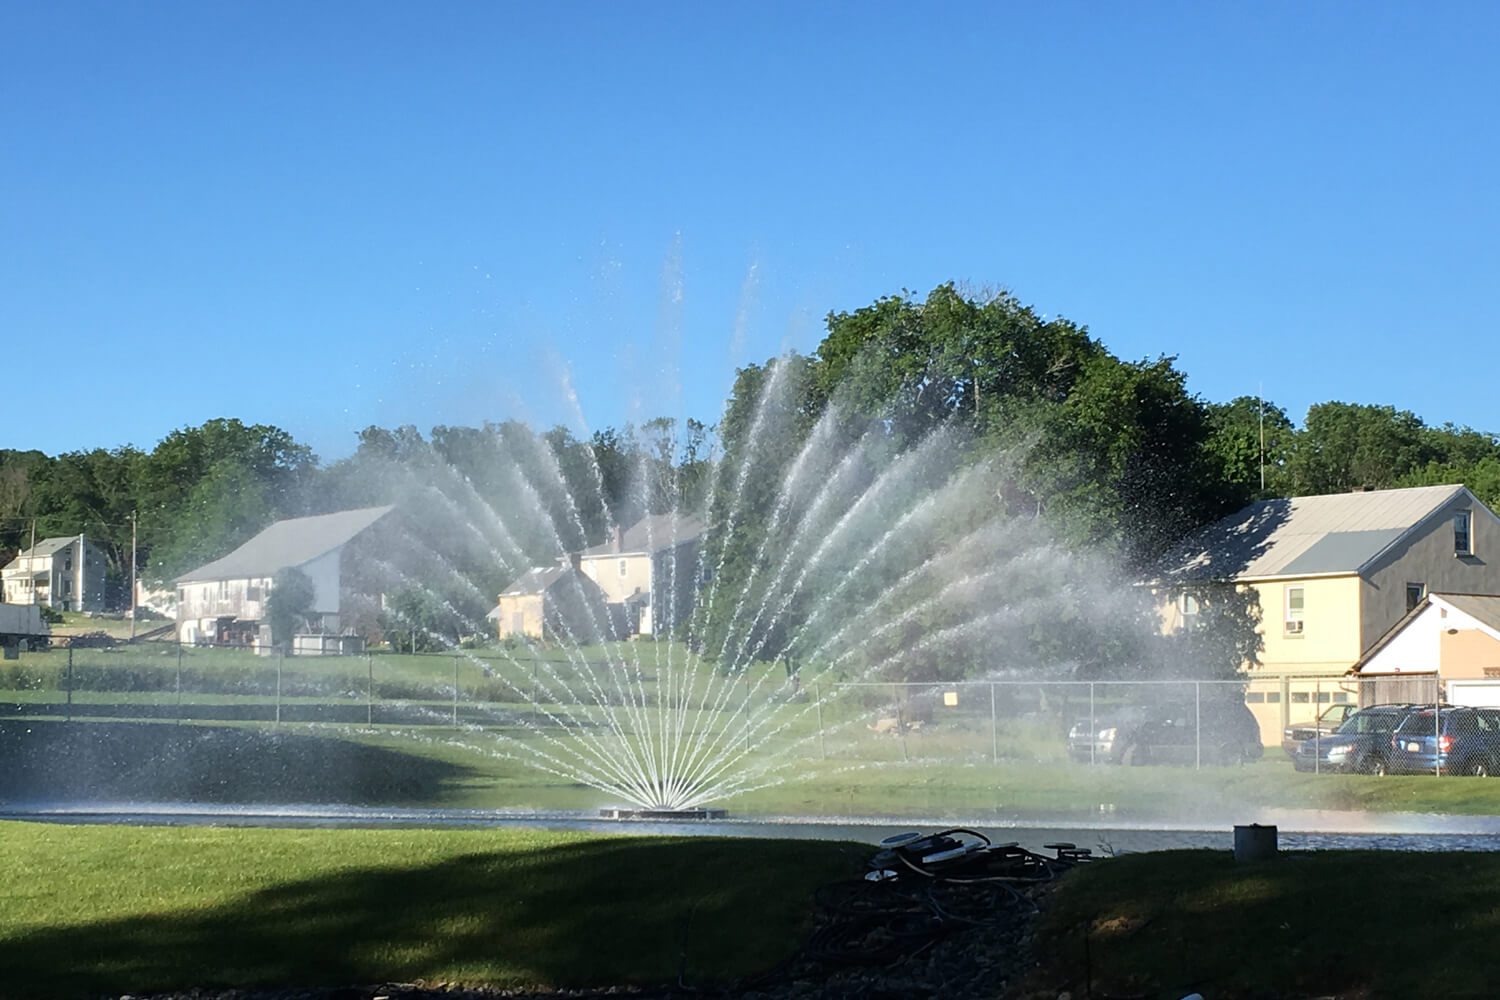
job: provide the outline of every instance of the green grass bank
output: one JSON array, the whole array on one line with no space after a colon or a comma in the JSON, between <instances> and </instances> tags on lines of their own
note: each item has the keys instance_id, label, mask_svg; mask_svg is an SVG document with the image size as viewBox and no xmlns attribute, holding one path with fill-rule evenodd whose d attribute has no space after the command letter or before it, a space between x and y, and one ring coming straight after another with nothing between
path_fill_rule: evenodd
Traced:
<instances>
[{"instance_id":1,"label":"green grass bank","mask_svg":"<svg viewBox=\"0 0 1500 1000\"><path fill-rule=\"evenodd\" d=\"M289 830L128 828L0 822L0 877L8 902L0 911L0 983L7 998L81 998L210 986L303 986L416 981L513 987L555 987L664 982L722 983L772 966L797 946L806 931L815 886L857 874L871 849L863 845L830 842L592 836L534 831Z\"/></svg>"},{"instance_id":2,"label":"green grass bank","mask_svg":"<svg viewBox=\"0 0 1500 1000\"><path fill-rule=\"evenodd\" d=\"M1124 856L1085 866L1066 876L1052 896L1040 926L1038 940L1044 964L1024 995L1053 1000L1065 989L1077 996L1175 999L1196 991L1218 1000L1262 1000L1309 997L1495 997L1493 947L1500 916L1500 854L1349 851L1285 853L1265 863L1237 864L1227 852L1169 851Z\"/></svg>"}]
</instances>

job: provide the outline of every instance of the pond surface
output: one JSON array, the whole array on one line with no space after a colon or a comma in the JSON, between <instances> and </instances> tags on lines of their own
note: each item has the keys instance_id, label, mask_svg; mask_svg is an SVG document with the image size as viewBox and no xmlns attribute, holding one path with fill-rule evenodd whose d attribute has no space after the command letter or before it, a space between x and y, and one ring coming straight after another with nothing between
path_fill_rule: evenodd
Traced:
<instances>
[{"instance_id":1,"label":"pond surface","mask_svg":"<svg viewBox=\"0 0 1500 1000\"><path fill-rule=\"evenodd\" d=\"M909 831L931 832L960 826L976 830L996 842L1015 841L1033 850L1049 842L1066 841L1106 854L1184 848L1232 849L1235 822L1277 825L1282 850L1332 849L1439 850L1500 851L1500 816L1460 816L1425 814L1266 810L1237 821L1087 822L1058 818L1010 823L929 819L732 816L708 821L606 820L594 813L490 810L370 808L327 806L214 806L195 803L38 803L0 806L0 819L50 822L177 826L419 828L532 828L614 834L720 836L850 840L874 844L894 834Z\"/></svg>"}]
</instances>

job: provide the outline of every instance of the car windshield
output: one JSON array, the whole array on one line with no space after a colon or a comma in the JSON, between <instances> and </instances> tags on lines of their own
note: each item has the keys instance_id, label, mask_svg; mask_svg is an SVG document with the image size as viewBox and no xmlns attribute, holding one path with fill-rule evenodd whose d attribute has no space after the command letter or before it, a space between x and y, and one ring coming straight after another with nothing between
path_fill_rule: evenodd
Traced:
<instances>
[{"instance_id":1,"label":"car windshield","mask_svg":"<svg viewBox=\"0 0 1500 1000\"><path fill-rule=\"evenodd\" d=\"M1413 733L1432 733L1436 730L1437 722L1434 717L1434 711L1430 710L1415 712L1407 717L1396 730L1400 732ZM1453 716L1445 711L1442 716L1442 723L1445 730L1453 726ZM1465 720L1461 717L1458 722L1458 728L1462 729L1466 728L1464 724Z\"/></svg>"},{"instance_id":2,"label":"car windshield","mask_svg":"<svg viewBox=\"0 0 1500 1000\"><path fill-rule=\"evenodd\" d=\"M1364 711L1351 716L1337 728L1336 733L1343 734L1389 733L1395 729L1402 716L1393 712L1376 712Z\"/></svg>"}]
</instances>

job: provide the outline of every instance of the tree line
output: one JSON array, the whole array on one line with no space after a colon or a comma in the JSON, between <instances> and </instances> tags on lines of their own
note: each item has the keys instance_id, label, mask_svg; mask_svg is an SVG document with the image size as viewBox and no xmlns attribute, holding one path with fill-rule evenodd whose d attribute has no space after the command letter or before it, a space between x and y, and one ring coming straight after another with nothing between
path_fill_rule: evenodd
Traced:
<instances>
[{"instance_id":1,"label":"tree line","mask_svg":"<svg viewBox=\"0 0 1500 1000\"><path fill-rule=\"evenodd\" d=\"M659 420L577 436L566 428L535 429L514 420L466 427L367 427L350 457L326 464L284 429L225 417L173 431L150 449L126 446L49 456L38 451L0 450L0 557L7 559L35 538L84 532L107 553L112 601L123 608L131 558L131 516L137 516L140 575L156 585L224 554L277 519L416 499L428 545L468 582L430 598L480 617L496 592L530 566L606 539L612 527L672 509L704 513L718 530L729 528L731 496L739 504L718 560L725 590L748 581L775 510L779 478L832 406L839 414L837 434L869 437L872 426L893 454L941 429L963 435L963 460L1003 454L1007 471L992 500L1012 512L1044 516L1065 541L1140 568L1198 526L1259 498L1453 482L1465 484L1489 505L1500 503L1500 440L1492 433L1424 420L1392 406L1331 401L1311 406L1299 427L1279 405L1249 396L1213 403L1190 393L1174 358L1121 359L1072 320L1044 317L1007 292L972 292L949 283L921 297L905 291L852 311L829 313L826 334L815 350L742 368L718 424ZM758 475L734 482L754 443ZM780 383L774 403L765 402L770 381Z\"/></svg>"}]
</instances>

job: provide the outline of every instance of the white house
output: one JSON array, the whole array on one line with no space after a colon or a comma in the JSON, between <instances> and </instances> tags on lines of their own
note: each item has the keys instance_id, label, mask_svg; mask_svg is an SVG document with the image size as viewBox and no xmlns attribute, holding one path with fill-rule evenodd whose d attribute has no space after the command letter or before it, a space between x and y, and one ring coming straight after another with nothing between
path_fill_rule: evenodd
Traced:
<instances>
[{"instance_id":1,"label":"white house","mask_svg":"<svg viewBox=\"0 0 1500 1000\"><path fill-rule=\"evenodd\" d=\"M383 506L277 521L224 557L177 577L177 638L184 643L211 642L248 644L269 639L260 632L266 619L267 601L278 571L297 567L311 579L315 595L311 624L314 632L339 634L347 601L344 589L346 547L392 511L393 507Z\"/></svg>"},{"instance_id":2,"label":"white house","mask_svg":"<svg viewBox=\"0 0 1500 1000\"><path fill-rule=\"evenodd\" d=\"M84 534L46 538L20 553L0 570L0 583L4 603L31 605L48 605L57 610L95 612L104 610L106 560L102 549L87 543Z\"/></svg>"}]
</instances>

